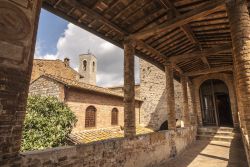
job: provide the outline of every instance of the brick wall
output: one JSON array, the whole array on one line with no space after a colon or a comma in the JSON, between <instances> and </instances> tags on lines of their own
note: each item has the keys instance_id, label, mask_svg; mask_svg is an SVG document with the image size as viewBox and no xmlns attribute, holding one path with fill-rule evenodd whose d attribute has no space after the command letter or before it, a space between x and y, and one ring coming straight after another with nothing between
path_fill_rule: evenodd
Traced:
<instances>
[{"instance_id":1,"label":"brick wall","mask_svg":"<svg viewBox=\"0 0 250 167\"><path fill-rule=\"evenodd\" d=\"M48 96L52 96L57 97L60 101L64 101L64 85L61 84L45 76L43 76L39 78L31 83L29 89L29 95L37 95Z\"/></svg>"},{"instance_id":2,"label":"brick wall","mask_svg":"<svg viewBox=\"0 0 250 167\"><path fill-rule=\"evenodd\" d=\"M114 97L114 96L98 94L93 92L75 90L77 89L67 89L66 102L67 104L76 115L78 120L78 121L74 130L75 131L80 131L85 129L85 112L88 106L93 106L97 109L96 116L96 127L94 128L116 127L123 126L124 124L124 115L123 98ZM118 109L119 113L118 114L118 126L112 125L111 124L111 112L114 107ZM138 100L136 103L136 123L138 126L139 122L140 106Z\"/></svg>"},{"instance_id":3,"label":"brick wall","mask_svg":"<svg viewBox=\"0 0 250 167\"><path fill-rule=\"evenodd\" d=\"M132 139L125 138L117 139L112 139L104 141L67 147L62 147L40 151L34 151L22 153L21 156L22 157L19 162L13 163L13 165L26 167L30 166L34 166L38 167L43 166L84 166L95 167L93 166L112 167L120 166L129 167L151 167L160 166L160 164L166 162L170 158L180 153L195 140L196 132L196 127L180 128L176 132L172 131L164 131L158 132L142 135L137 136Z\"/></svg>"},{"instance_id":4,"label":"brick wall","mask_svg":"<svg viewBox=\"0 0 250 167\"><path fill-rule=\"evenodd\" d=\"M166 101L165 91L166 85L165 73L153 65L145 61L140 59L140 98L144 101L141 108L143 109L143 111L141 115L141 123L142 123L146 126L148 126L156 130L158 130L163 122L167 120ZM181 85L178 81L174 81L175 97L175 102L176 118L179 119L181 118L182 106L182 94Z\"/></svg>"},{"instance_id":5,"label":"brick wall","mask_svg":"<svg viewBox=\"0 0 250 167\"><path fill-rule=\"evenodd\" d=\"M93 128L86 128L89 129L102 128L115 127L119 127L124 125L124 115L123 98L109 95L106 95L94 92L91 92L87 90L82 90L70 88L66 88L61 84L45 76L43 76L31 83L29 90L29 94L31 95L54 96L65 102L75 114L78 120L76 126L73 130L73 132L81 131L86 129L85 126L85 112L88 106L93 106L97 109L96 116L96 126ZM111 125L111 112L113 108L117 108L119 112L118 115L118 125ZM139 125L140 106L140 102L136 100L136 124Z\"/></svg>"}]
</instances>

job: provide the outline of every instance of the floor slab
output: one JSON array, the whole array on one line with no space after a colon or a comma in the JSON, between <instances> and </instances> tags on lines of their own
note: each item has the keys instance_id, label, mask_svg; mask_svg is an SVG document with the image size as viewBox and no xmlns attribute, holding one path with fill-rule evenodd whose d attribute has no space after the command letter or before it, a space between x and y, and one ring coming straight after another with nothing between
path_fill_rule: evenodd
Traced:
<instances>
[{"instance_id":1,"label":"floor slab","mask_svg":"<svg viewBox=\"0 0 250 167\"><path fill-rule=\"evenodd\" d=\"M193 144L186 150L173 159L166 163L161 166L162 167L248 167L248 166L242 142L240 140L236 140L231 142L213 141L210 141L198 140Z\"/></svg>"}]
</instances>

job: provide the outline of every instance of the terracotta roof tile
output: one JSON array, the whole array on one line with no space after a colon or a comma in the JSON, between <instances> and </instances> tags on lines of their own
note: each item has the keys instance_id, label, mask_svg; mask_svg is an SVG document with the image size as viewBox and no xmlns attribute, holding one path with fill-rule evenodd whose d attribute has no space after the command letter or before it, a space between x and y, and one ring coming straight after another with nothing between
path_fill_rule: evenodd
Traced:
<instances>
[{"instance_id":1,"label":"terracotta roof tile","mask_svg":"<svg viewBox=\"0 0 250 167\"><path fill-rule=\"evenodd\" d=\"M108 128L106 129L86 130L84 131L72 133L70 134L69 138L73 143L77 144L84 143L88 143L98 141L115 138L120 138L124 137L124 131L118 129L112 128ZM136 129L136 133L137 135L150 133L155 131L150 129L142 127L137 127Z\"/></svg>"},{"instance_id":2,"label":"terracotta roof tile","mask_svg":"<svg viewBox=\"0 0 250 167\"><path fill-rule=\"evenodd\" d=\"M57 81L65 85L65 86L77 88L82 89L99 93L121 97L123 98L124 97L122 93L119 93L111 90L107 88L100 87L93 85L77 81L78 80L74 80L61 77L48 74L45 74L40 77L42 77L44 76ZM143 101L141 99L137 98L135 98L135 100L139 101ZM35 81L34 79L33 83Z\"/></svg>"},{"instance_id":3,"label":"terracotta roof tile","mask_svg":"<svg viewBox=\"0 0 250 167\"><path fill-rule=\"evenodd\" d=\"M38 59L34 59L33 63L33 67L31 79L31 82L40 77L41 75L48 74L69 79L78 80L80 76L80 74L72 68L70 66L66 66L64 62L58 59L56 60L50 60Z\"/></svg>"}]
</instances>

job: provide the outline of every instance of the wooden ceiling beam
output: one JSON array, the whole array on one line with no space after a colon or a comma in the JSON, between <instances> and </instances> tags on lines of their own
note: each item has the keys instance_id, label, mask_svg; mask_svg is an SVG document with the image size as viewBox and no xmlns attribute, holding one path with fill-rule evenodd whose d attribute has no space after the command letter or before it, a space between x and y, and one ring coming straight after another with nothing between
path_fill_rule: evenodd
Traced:
<instances>
[{"instance_id":1,"label":"wooden ceiling beam","mask_svg":"<svg viewBox=\"0 0 250 167\"><path fill-rule=\"evenodd\" d=\"M232 71L233 70L233 66L224 66L220 67L212 68L206 70L202 70L189 72L182 74L186 76L191 76L204 75L212 73L216 73L228 71Z\"/></svg>"},{"instance_id":2,"label":"wooden ceiling beam","mask_svg":"<svg viewBox=\"0 0 250 167\"><path fill-rule=\"evenodd\" d=\"M187 24L192 21L199 18L204 17L217 11L225 4L225 0L218 0L214 1L208 2L198 8L172 19L168 21L167 22L155 27L147 29L147 30L133 34L132 33L131 37L139 39L143 39L150 36L163 32L167 30L177 28L175 27L180 27Z\"/></svg>"},{"instance_id":3,"label":"wooden ceiling beam","mask_svg":"<svg viewBox=\"0 0 250 167\"><path fill-rule=\"evenodd\" d=\"M191 28L188 24L181 26L180 28L186 35L191 42L199 46L200 50L202 48L198 40L195 36ZM174 12L176 16L180 16L181 14L175 7L173 4L170 0L160 0L160 1L167 10L166 6L167 7L168 7ZM206 64L209 69L210 67L210 65L206 57L202 57L201 60L202 60L204 64Z\"/></svg>"},{"instance_id":4,"label":"wooden ceiling beam","mask_svg":"<svg viewBox=\"0 0 250 167\"><path fill-rule=\"evenodd\" d=\"M198 41L195 36L189 25L183 25L180 27L181 29L186 35L190 40L193 43L198 43ZM180 16L181 14L176 8L170 0L160 0L160 1L166 9L170 8L170 10L172 10L175 14L176 16Z\"/></svg>"},{"instance_id":5,"label":"wooden ceiling beam","mask_svg":"<svg viewBox=\"0 0 250 167\"><path fill-rule=\"evenodd\" d=\"M164 55L160 52L148 45L142 41L140 40L133 39L135 42L136 46L143 48L144 48L150 52L151 54L155 55L159 58L165 62L167 61L167 59L165 55ZM173 65L176 71L178 71L181 75L183 72L177 65L173 63Z\"/></svg>"},{"instance_id":6,"label":"wooden ceiling beam","mask_svg":"<svg viewBox=\"0 0 250 167\"><path fill-rule=\"evenodd\" d=\"M73 5L74 8L77 8L83 11L90 16L106 25L123 35L129 35L126 32L116 25L114 24L104 17L91 9L86 6L75 0L67 0L68 3Z\"/></svg>"},{"instance_id":7,"label":"wooden ceiling beam","mask_svg":"<svg viewBox=\"0 0 250 167\"><path fill-rule=\"evenodd\" d=\"M131 6L139 1L140 0L134 0L129 4L128 5L128 6L120 12L121 13L115 14L117 15L110 20L113 21L115 20L125 13L126 13L126 12Z\"/></svg>"},{"instance_id":8,"label":"wooden ceiling beam","mask_svg":"<svg viewBox=\"0 0 250 167\"><path fill-rule=\"evenodd\" d=\"M206 57L210 55L212 55L223 52L227 51L231 51L232 47L232 44L230 43L226 43L228 44L225 44L215 47L207 49L202 51L198 51L190 53L184 54L179 55L170 57L169 59L173 62L177 63L184 60L190 60L190 59Z\"/></svg>"}]
</instances>

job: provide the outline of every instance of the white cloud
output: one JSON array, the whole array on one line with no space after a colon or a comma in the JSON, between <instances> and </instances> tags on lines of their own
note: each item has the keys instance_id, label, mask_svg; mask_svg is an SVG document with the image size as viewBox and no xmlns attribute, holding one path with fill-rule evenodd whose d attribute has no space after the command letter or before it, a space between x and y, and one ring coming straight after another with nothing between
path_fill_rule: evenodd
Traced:
<instances>
[{"instance_id":1,"label":"white cloud","mask_svg":"<svg viewBox=\"0 0 250 167\"><path fill-rule=\"evenodd\" d=\"M66 57L70 58L70 64L74 69L78 69L79 59L79 54L86 53L90 50L90 52L94 54L97 58L97 85L102 86L115 86L123 84L123 50L104 40L70 23L69 23L62 37L59 38L57 44L57 53L54 55L46 54L48 55L41 55L39 51L41 49L41 45L37 42L35 57L37 58L54 59L58 58L62 60ZM136 82L139 83L139 62L136 58L136 65L135 69L136 73Z\"/></svg>"}]
</instances>

